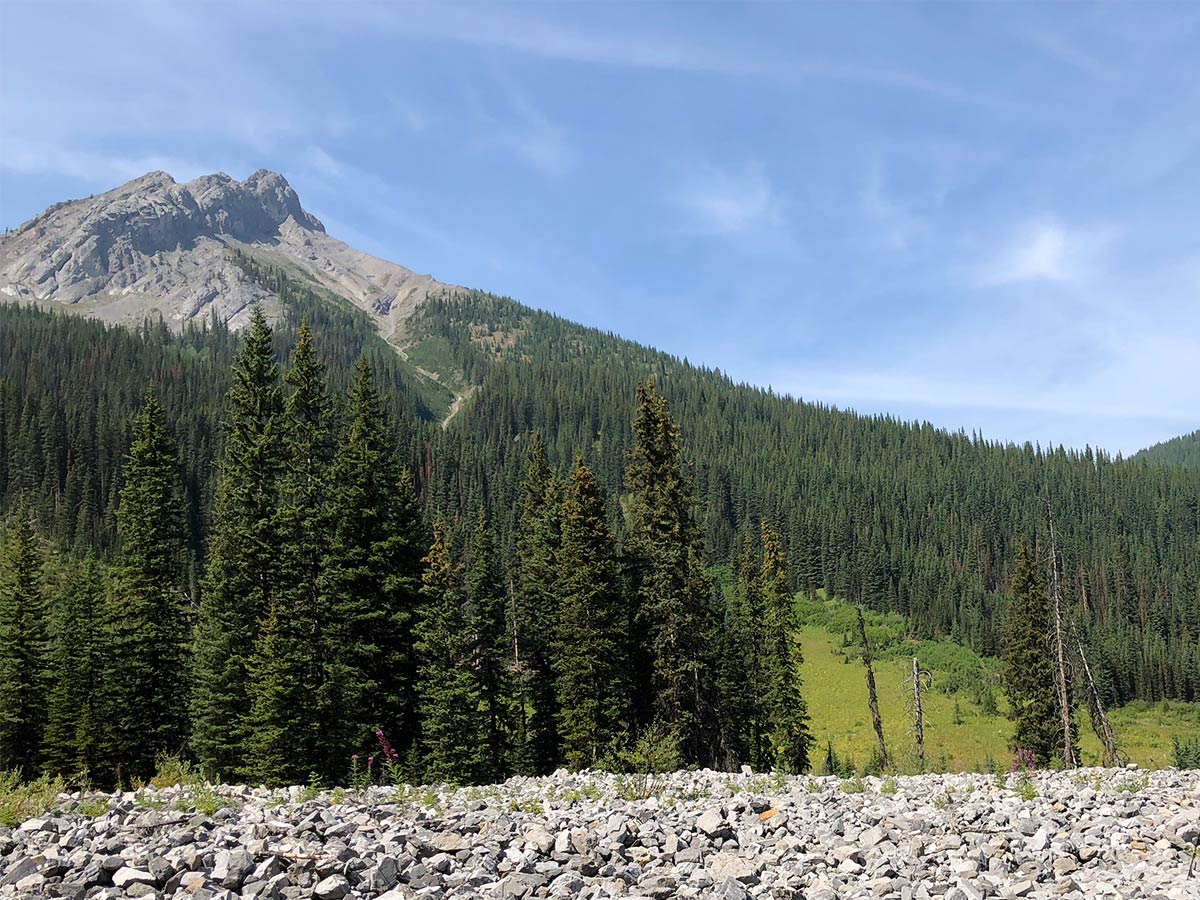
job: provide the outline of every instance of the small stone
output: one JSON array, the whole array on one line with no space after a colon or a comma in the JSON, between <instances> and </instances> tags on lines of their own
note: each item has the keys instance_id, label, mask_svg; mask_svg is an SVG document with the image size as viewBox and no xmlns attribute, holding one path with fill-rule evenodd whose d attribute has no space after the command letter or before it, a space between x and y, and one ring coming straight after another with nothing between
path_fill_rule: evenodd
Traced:
<instances>
[{"instance_id":1,"label":"small stone","mask_svg":"<svg viewBox=\"0 0 1200 900\"><path fill-rule=\"evenodd\" d=\"M556 837L545 829L540 827L535 827L525 832L524 837L525 841L534 846L541 855L545 855L551 852L555 844Z\"/></svg>"},{"instance_id":2,"label":"small stone","mask_svg":"<svg viewBox=\"0 0 1200 900\"><path fill-rule=\"evenodd\" d=\"M145 884L153 886L155 882L155 878L150 872L136 869L127 866L119 869L112 875L113 886L124 889L134 884Z\"/></svg>"},{"instance_id":3,"label":"small stone","mask_svg":"<svg viewBox=\"0 0 1200 900\"><path fill-rule=\"evenodd\" d=\"M1069 874L1077 870L1079 866L1075 859L1069 856L1060 856L1055 859L1053 863L1053 869L1058 876Z\"/></svg>"},{"instance_id":4,"label":"small stone","mask_svg":"<svg viewBox=\"0 0 1200 900\"><path fill-rule=\"evenodd\" d=\"M761 866L755 864L733 852L720 852L710 859L707 866L715 881L719 882L727 879L731 879L746 883L755 883Z\"/></svg>"},{"instance_id":5,"label":"small stone","mask_svg":"<svg viewBox=\"0 0 1200 900\"><path fill-rule=\"evenodd\" d=\"M439 834L430 842L434 849L439 852L454 854L469 849L469 846L463 836L455 832L448 831Z\"/></svg>"},{"instance_id":6,"label":"small stone","mask_svg":"<svg viewBox=\"0 0 1200 900\"><path fill-rule=\"evenodd\" d=\"M19 896L27 896L40 891L46 882L45 876L36 872L27 876L16 882L17 891Z\"/></svg>"},{"instance_id":7,"label":"small stone","mask_svg":"<svg viewBox=\"0 0 1200 900\"><path fill-rule=\"evenodd\" d=\"M236 890L241 887L245 879L253 870L255 865L253 856L243 849L233 851L222 851L217 855L210 879L227 889Z\"/></svg>"},{"instance_id":8,"label":"small stone","mask_svg":"<svg viewBox=\"0 0 1200 900\"><path fill-rule=\"evenodd\" d=\"M340 900L350 892L350 885L346 878L338 873L328 877L319 882L313 889L313 896L320 900Z\"/></svg>"},{"instance_id":9,"label":"small stone","mask_svg":"<svg viewBox=\"0 0 1200 900\"><path fill-rule=\"evenodd\" d=\"M699 830L709 836L713 837L727 829L723 814L717 809L710 809L702 813L695 823Z\"/></svg>"},{"instance_id":10,"label":"small stone","mask_svg":"<svg viewBox=\"0 0 1200 900\"><path fill-rule=\"evenodd\" d=\"M749 900L751 895L747 889L738 881L732 878L727 878L719 884L713 893L713 897L722 900Z\"/></svg>"}]
</instances>

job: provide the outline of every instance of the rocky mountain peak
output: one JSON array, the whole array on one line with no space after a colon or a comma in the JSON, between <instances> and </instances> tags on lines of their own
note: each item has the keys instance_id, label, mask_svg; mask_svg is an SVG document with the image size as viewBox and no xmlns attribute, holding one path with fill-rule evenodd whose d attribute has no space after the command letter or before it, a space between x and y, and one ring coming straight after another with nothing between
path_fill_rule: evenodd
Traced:
<instances>
[{"instance_id":1,"label":"rocky mountain peak","mask_svg":"<svg viewBox=\"0 0 1200 900\"><path fill-rule=\"evenodd\" d=\"M176 325L214 310L237 327L246 317L247 307L256 300L269 299L268 291L253 282L230 260L235 247L273 264L286 263L307 273L313 281L387 319L388 333L433 288L442 287L430 278L354 250L327 235L321 222L303 208L300 198L282 174L261 168L240 182L226 173L208 174L182 184L163 171L152 171L103 194L56 204L0 238L0 296L26 301L64 303L101 319L137 321L157 313Z\"/></svg>"}]
</instances>

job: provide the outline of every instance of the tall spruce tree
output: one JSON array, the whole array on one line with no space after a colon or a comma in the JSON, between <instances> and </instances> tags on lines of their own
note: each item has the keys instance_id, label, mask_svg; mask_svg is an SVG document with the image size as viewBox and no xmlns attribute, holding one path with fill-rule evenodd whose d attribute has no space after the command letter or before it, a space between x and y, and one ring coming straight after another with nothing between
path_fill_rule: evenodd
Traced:
<instances>
[{"instance_id":1,"label":"tall spruce tree","mask_svg":"<svg viewBox=\"0 0 1200 900\"><path fill-rule=\"evenodd\" d=\"M0 566L0 771L14 769L32 777L41 766L46 710L47 611L42 569L44 562L38 539L31 524L31 512L22 506L9 520Z\"/></svg>"},{"instance_id":2,"label":"tall spruce tree","mask_svg":"<svg viewBox=\"0 0 1200 900\"><path fill-rule=\"evenodd\" d=\"M301 327L289 368L284 377L287 388L284 418L288 465L282 479L279 524L281 566L288 576L278 588L251 663L251 706L247 768L252 777L269 784L297 784L315 775L324 779L342 773L332 769L330 735L338 733L334 722L321 719L328 650L326 632L331 615L329 599L323 590L324 557L331 538L327 511L328 473L332 452L330 429L331 404L327 392L325 370L316 353L312 334L306 320Z\"/></svg>"},{"instance_id":3,"label":"tall spruce tree","mask_svg":"<svg viewBox=\"0 0 1200 900\"><path fill-rule=\"evenodd\" d=\"M506 624L504 594L499 578L492 535L485 511L481 508L464 559L464 583L468 625L472 643L472 661L487 721L485 778L500 781L507 777L509 748L512 727L513 701L510 671L512 657Z\"/></svg>"},{"instance_id":4,"label":"tall spruce tree","mask_svg":"<svg viewBox=\"0 0 1200 900\"><path fill-rule=\"evenodd\" d=\"M525 774L548 774L559 764L560 738L558 731L558 703L555 690L556 677L551 665L553 636L556 630L558 603L555 590L560 508L559 487L547 461L545 446L539 433L533 434L527 459L516 524L515 571L513 598L513 616L516 635L516 670L519 698L518 712L524 720L522 744L518 749L517 770Z\"/></svg>"},{"instance_id":5,"label":"tall spruce tree","mask_svg":"<svg viewBox=\"0 0 1200 900\"><path fill-rule=\"evenodd\" d=\"M113 655L108 645L106 585L103 569L93 554L89 554L81 560L70 560L53 591L55 598L50 617L49 682L45 739L45 763L48 770L71 776L82 775L85 781L105 782L115 771L115 761L104 754L103 747L112 745L105 733L110 726L103 701L103 686Z\"/></svg>"},{"instance_id":6,"label":"tall spruce tree","mask_svg":"<svg viewBox=\"0 0 1200 900\"><path fill-rule=\"evenodd\" d=\"M627 652L626 618L619 588L614 540L607 523L603 498L596 480L578 454L562 508L561 551L558 555L557 592L559 608L553 651L553 664L559 708L559 728L566 765L577 769L593 766L630 724L630 688Z\"/></svg>"},{"instance_id":7,"label":"tall spruce tree","mask_svg":"<svg viewBox=\"0 0 1200 900\"><path fill-rule=\"evenodd\" d=\"M423 561L425 567L421 592L423 599L416 630L419 671L418 689L422 754L422 779L432 782L466 783L479 780L487 770L487 746L488 724L475 668L471 664L471 649L460 591L458 567L454 564L444 522L440 518L434 522L432 546Z\"/></svg>"},{"instance_id":8,"label":"tall spruce tree","mask_svg":"<svg viewBox=\"0 0 1200 900\"><path fill-rule=\"evenodd\" d=\"M763 648L764 631L761 575L761 561L748 535L744 540L735 584L729 593L721 637L720 693L725 747L728 757L724 762L731 766L745 762L758 769L763 767L765 737L764 720L764 704L765 696Z\"/></svg>"},{"instance_id":9,"label":"tall spruce tree","mask_svg":"<svg viewBox=\"0 0 1200 900\"><path fill-rule=\"evenodd\" d=\"M156 393L151 389L134 424L133 441L123 469L124 485L117 514L120 555L112 576L111 611L107 618L107 651L111 654L104 694L107 745L104 754L120 766L126 778L147 778L153 772L157 755L182 753L187 729L187 681L191 604L186 588L185 524L178 453Z\"/></svg>"},{"instance_id":10,"label":"tall spruce tree","mask_svg":"<svg viewBox=\"0 0 1200 900\"><path fill-rule=\"evenodd\" d=\"M1043 766L1052 758L1060 745L1059 710L1056 696L1054 667L1050 651L1050 628L1047 592L1040 568L1028 541L1023 539L1019 547L1012 577L1012 595L1006 617L1003 678L1005 691L1010 703L1010 716L1015 725L1011 748L1032 751L1036 763Z\"/></svg>"},{"instance_id":11,"label":"tall spruce tree","mask_svg":"<svg viewBox=\"0 0 1200 900\"><path fill-rule=\"evenodd\" d=\"M764 753L759 765L791 773L806 772L810 765L809 755L813 742L806 703L803 697L801 675L803 656L792 593L789 588L787 558L778 534L764 521L761 526L762 560L760 579L763 613L761 619L763 658Z\"/></svg>"},{"instance_id":12,"label":"tall spruce tree","mask_svg":"<svg viewBox=\"0 0 1200 900\"><path fill-rule=\"evenodd\" d=\"M626 544L638 603L639 632L646 636L640 659L648 668L652 718L677 742L681 758L689 764L712 765L722 758L714 652L716 629L710 598L712 586L706 573L700 531L693 512L693 500L684 464L680 433L663 398L651 380L637 389L637 408L633 422L634 443L626 471L628 531Z\"/></svg>"},{"instance_id":13,"label":"tall spruce tree","mask_svg":"<svg viewBox=\"0 0 1200 900\"><path fill-rule=\"evenodd\" d=\"M248 733L250 660L260 635L260 623L267 618L283 578L278 527L279 482L285 461L279 370L273 354L271 331L261 307L256 306L244 335L229 394L225 444L214 511L208 573L203 587L195 647L195 681L191 704L193 720L192 746L202 766L212 774L228 774L242 769Z\"/></svg>"},{"instance_id":14,"label":"tall spruce tree","mask_svg":"<svg viewBox=\"0 0 1200 900\"><path fill-rule=\"evenodd\" d=\"M382 728L398 748L408 747L416 734L415 661L412 655L412 630L419 599L424 528L410 473L399 471L394 450L388 438L388 423L366 358L358 361L345 428L331 468L331 540L325 561L324 588L331 600L328 658L331 666L329 684L333 689L322 705L331 735L340 732L343 753L372 740L372 728Z\"/></svg>"}]
</instances>

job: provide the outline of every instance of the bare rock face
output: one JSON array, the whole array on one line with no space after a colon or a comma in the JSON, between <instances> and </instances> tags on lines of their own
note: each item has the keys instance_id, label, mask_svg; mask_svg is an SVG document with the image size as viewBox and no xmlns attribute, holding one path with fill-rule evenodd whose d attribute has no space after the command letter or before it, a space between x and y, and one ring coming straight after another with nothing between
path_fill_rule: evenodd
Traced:
<instances>
[{"instance_id":1,"label":"bare rock face","mask_svg":"<svg viewBox=\"0 0 1200 900\"><path fill-rule=\"evenodd\" d=\"M362 253L327 235L321 222L303 209L298 196L282 175L262 169L240 182L221 172L178 185L166 172L152 172L98 196L57 204L0 239L0 298L57 306L112 322L136 322L157 315L176 328L193 318L215 314L237 328L247 320L249 305L261 299L270 311L278 308L267 290L252 282L231 260L231 251L239 248L268 263L287 266L372 313L385 336L392 336L425 297L445 290L435 279Z\"/></svg>"}]
</instances>

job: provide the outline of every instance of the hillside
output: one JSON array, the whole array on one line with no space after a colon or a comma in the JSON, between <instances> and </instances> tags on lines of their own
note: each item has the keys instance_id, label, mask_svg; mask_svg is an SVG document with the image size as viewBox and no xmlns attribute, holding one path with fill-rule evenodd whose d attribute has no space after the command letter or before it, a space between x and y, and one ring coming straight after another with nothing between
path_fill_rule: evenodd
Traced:
<instances>
[{"instance_id":1,"label":"hillside","mask_svg":"<svg viewBox=\"0 0 1200 900\"><path fill-rule=\"evenodd\" d=\"M518 496L531 434L543 436L552 466L561 469L582 451L604 490L612 519L620 518L635 388L655 378L682 429L711 563L724 562L763 519L782 528L796 586L861 600L871 608L899 615L920 639L951 639L986 657L997 654L1013 549L1023 535L1045 540L1043 496L1054 502L1073 620L1090 651L1109 703L1200 698L1200 471L1113 459L1102 453L997 445L920 424L857 415L733 382L725 375L492 295L447 287L351 250L326 235L281 177L261 172L242 182L215 175L182 186L154 172L108 194L55 206L0 241L4 290L23 306L0 311L2 413L0 502L10 509L18 492L37 494L43 528L69 546L110 545L129 422L149 378L159 385L183 447L194 552L203 549L222 435L218 422L237 338L224 329L241 325L248 302L261 298L274 313L277 353L288 353L302 318L311 320L338 395L348 388L353 360L364 351L382 376L397 441L427 510L463 520L481 506L489 511L501 552L510 559ZM126 332L28 310L29 304L127 322L162 315L169 327Z\"/></svg>"},{"instance_id":2,"label":"hillside","mask_svg":"<svg viewBox=\"0 0 1200 900\"><path fill-rule=\"evenodd\" d=\"M1144 449L1138 452L1133 458L1154 465L1168 465L1173 466L1200 467L1200 430L1189 434L1180 436Z\"/></svg>"},{"instance_id":3,"label":"hillside","mask_svg":"<svg viewBox=\"0 0 1200 900\"><path fill-rule=\"evenodd\" d=\"M904 623L898 616L869 615L869 630L876 657L873 664L886 740L902 771L917 771L910 662L915 655L929 678L922 697L926 757L937 771L1007 771L1010 763L1008 704L1000 685L999 661L981 657L949 641L915 641L907 638ZM832 747L837 763L847 772L863 770L878 751L869 713L865 672L856 640L852 608L843 603L799 596L796 601L803 627L805 697L812 714L812 729L818 743L817 769L829 772L828 747ZM1134 701L1112 712L1112 722L1124 758L1143 767L1158 768L1174 764L1174 742L1200 733L1200 703ZM1103 752L1086 714L1080 716L1081 749L1085 765L1098 765Z\"/></svg>"}]
</instances>

